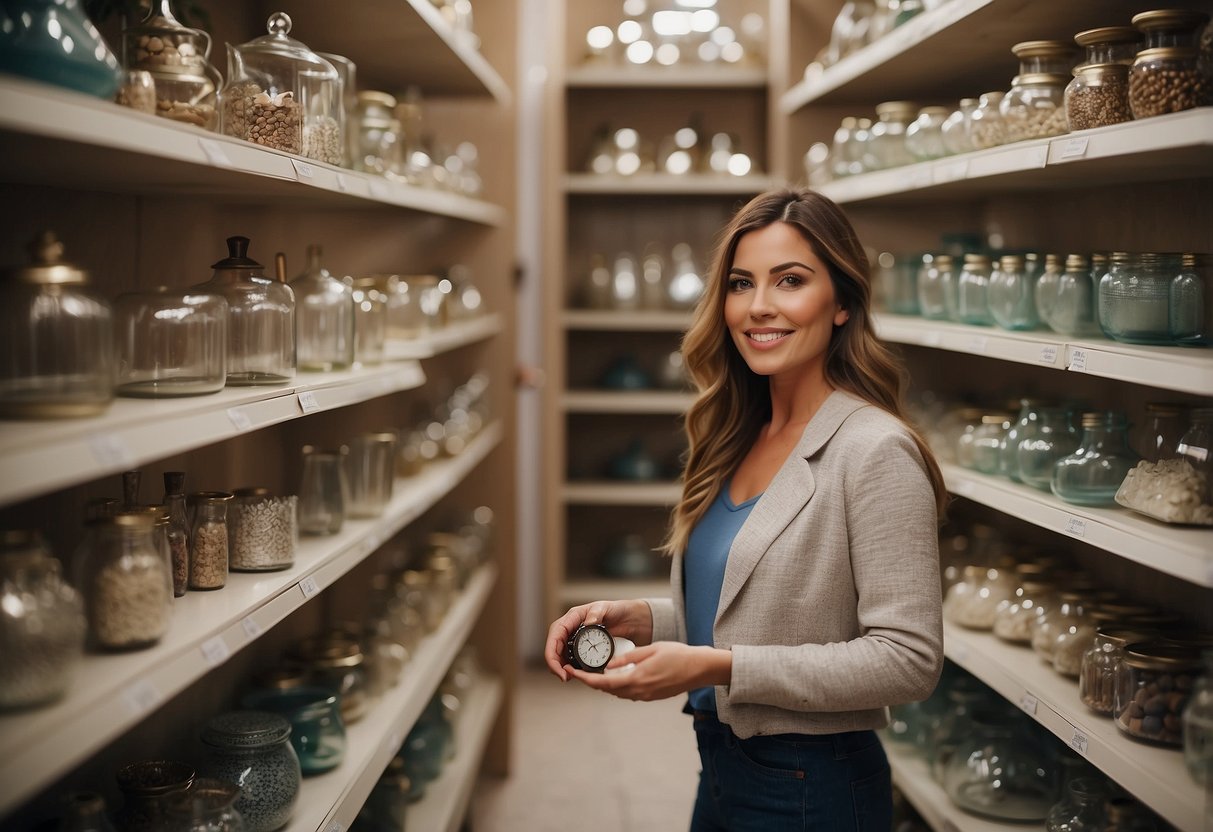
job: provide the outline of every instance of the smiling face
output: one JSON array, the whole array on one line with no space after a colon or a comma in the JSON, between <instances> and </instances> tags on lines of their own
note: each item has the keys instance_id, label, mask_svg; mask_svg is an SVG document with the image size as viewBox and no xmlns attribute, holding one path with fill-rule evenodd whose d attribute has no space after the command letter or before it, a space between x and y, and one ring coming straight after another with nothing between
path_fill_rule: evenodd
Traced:
<instances>
[{"instance_id":1,"label":"smiling face","mask_svg":"<svg viewBox=\"0 0 1213 832\"><path fill-rule=\"evenodd\" d=\"M762 228L747 232L739 238L729 273L724 308L724 319L733 342L751 370L760 375L772 377L794 377L805 372L824 378L825 355L833 329L846 321L848 314L838 302L826 264L794 226L783 222L775 222Z\"/></svg>"}]
</instances>

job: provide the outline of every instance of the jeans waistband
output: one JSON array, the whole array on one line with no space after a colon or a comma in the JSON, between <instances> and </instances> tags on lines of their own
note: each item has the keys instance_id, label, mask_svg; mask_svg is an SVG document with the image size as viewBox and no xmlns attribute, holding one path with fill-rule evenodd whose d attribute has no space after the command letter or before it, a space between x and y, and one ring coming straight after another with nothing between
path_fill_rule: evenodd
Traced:
<instances>
[{"instance_id":1,"label":"jeans waistband","mask_svg":"<svg viewBox=\"0 0 1213 832\"><path fill-rule=\"evenodd\" d=\"M779 734L758 734L750 739L765 739L794 743L801 746L812 745L832 746L836 754L849 753L868 746L877 741L875 732L870 730L860 730L822 734L783 733ZM730 726L719 721L717 712L694 709L688 705L683 711L691 716L697 728L712 731L721 731L734 740L738 740Z\"/></svg>"}]
</instances>

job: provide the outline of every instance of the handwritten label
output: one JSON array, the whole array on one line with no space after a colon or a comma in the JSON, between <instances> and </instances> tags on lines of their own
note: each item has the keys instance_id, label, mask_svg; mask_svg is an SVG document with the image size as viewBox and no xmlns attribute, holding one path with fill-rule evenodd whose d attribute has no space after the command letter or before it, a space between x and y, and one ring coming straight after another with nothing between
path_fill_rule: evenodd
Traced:
<instances>
[{"instance_id":1,"label":"handwritten label","mask_svg":"<svg viewBox=\"0 0 1213 832\"><path fill-rule=\"evenodd\" d=\"M88 443L94 459L101 465L108 467L124 467L134 464L134 456L130 448L120 436L113 434L100 434L90 437Z\"/></svg>"},{"instance_id":2,"label":"handwritten label","mask_svg":"<svg viewBox=\"0 0 1213 832\"><path fill-rule=\"evenodd\" d=\"M1058 347L1055 345L1046 345L1041 347L1038 363L1049 365L1055 365L1058 355Z\"/></svg>"},{"instance_id":3,"label":"handwritten label","mask_svg":"<svg viewBox=\"0 0 1213 832\"><path fill-rule=\"evenodd\" d=\"M208 664L213 667L220 665L230 657L230 652L222 636L216 636L204 642L200 648L203 655Z\"/></svg>"},{"instance_id":4,"label":"handwritten label","mask_svg":"<svg viewBox=\"0 0 1213 832\"><path fill-rule=\"evenodd\" d=\"M299 180L312 180L315 176L315 170L310 164L297 160L292 160L292 164Z\"/></svg>"},{"instance_id":5,"label":"handwritten label","mask_svg":"<svg viewBox=\"0 0 1213 832\"><path fill-rule=\"evenodd\" d=\"M248 638L252 640L260 636L263 631L259 623L251 616L246 616L242 621L242 627Z\"/></svg>"},{"instance_id":6,"label":"handwritten label","mask_svg":"<svg viewBox=\"0 0 1213 832\"><path fill-rule=\"evenodd\" d=\"M162 702L163 696L155 685L149 680L145 679L135 683L127 688L123 694L123 698L129 711L136 716L141 716L151 711Z\"/></svg>"},{"instance_id":7,"label":"handwritten label","mask_svg":"<svg viewBox=\"0 0 1213 832\"><path fill-rule=\"evenodd\" d=\"M1077 537L1085 537L1086 525L1086 521L1081 518L1071 516L1067 520L1063 531Z\"/></svg>"},{"instance_id":8,"label":"handwritten label","mask_svg":"<svg viewBox=\"0 0 1213 832\"><path fill-rule=\"evenodd\" d=\"M1021 697L1019 703L1020 708L1028 714L1035 715L1037 711L1038 701L1036 697L1026 692Z\"/></svg>"},{"instance_id":9,"label":"handwritten label","mask_svg":"<svg viewBox=\"0 0 1213 832\"><path fill-rule=\"evenodd\" d=\"M370 192L375 199L386 200L389 194L389 189L386 183L376 178L371 178L369 181Z\"/></svg>"},{"instance_id":10,"label":"handwritten label","mask_svg":"<svg viewBox=\"0 0 1213 832\"><path fill-rule=\"evenodd\" d=\"M211 164L224 167L231 167L232 163L225 150L222 144L212 139L204 138L200 138L199 142L201 149Z\"/></svg>"},{"instance_id":11,"label":"handwritten label","mask_svg":"<svg viewBox=\"0 0 1213 832\"><path fill-rule=\"evenodd\" d=\"M937 184L944 184L965 179L968 175L968 160L959 160L955 161L936 163L934 174L934 179Z\"/></svg>"},{"instance_id":12,"label":"handwritten label","mask_svg":"<svg viewBox=\"0 0 1213 832\"><path fill-rule=\"evenodd\" d=\"M1072 748L1083 756L1087 756L1088 750L1088 738L1083 732L1076 728L1074 728L1072 736L1069 743Z\"/></svg>"},{"instance_id":13,"label":"handwritten label","mask_svg":"<svg viewBox=\"0 0 1213 832\"><path fill-rule=\"evenodd\" d=\"M227 416L234 427L238 430L243 432L252 429L253 425L251 420L247 414L240 408L233 407L227 410Z\"/></svg>"},{"instance_id":14,"label":"handwritten label","mask_svg":"<svg viewBox=\"0 0 1213 832\"><path fill-rule=\"evenodd\" d=\"M306 414L314 412L320 409L320 405L313 391L306 391L298 394L298 401L302 411Z\"/></svg>"},{"instance_id":15,"label":"handwritten label","mask_svg":"<svg viewBox=\"0 0 1213 832\"><path fill-rule=\"evenodd\" d=\"M342 173L337 173L336 178L338 189L343 192L346 192L350 190L350 180L348 176Z\"/></svg>"},{"instance_id":16,"label":"handwritten label","mask_svg":"<svg viewBox=\"0 0 1213 832\"><path fill-rule=\"evenodd\" d=\"M1065 142L1060 153L1060 160L1064 161L1072 159L1081 158L1086 154L1089 142L1088 138L1084 137L1082 138L1072 138Z\"/></svg>"},{"instance_id":17,"label":"handwritten label","mask_svg":"<svg viewBox=\"0 0 1213 832\"><path fill-rule=\"evenodd\" d=\"M1082 349L1071 349L1070 354L1070 363L1068 369L1072 371L1081 372L1086 372L1087 368L1087 351Z\"/></svg>"},{"instance_id":18,"label":"handwritten label","mask_svg":"<svg viewBox=\"0 0 1213 832\"><path fill-rule=\"evenodd\" d=\"M321 590L314 576L310 576L300 581L299 586L305 598L309 599L314 596Z\"/></svg>"}]
</instances>

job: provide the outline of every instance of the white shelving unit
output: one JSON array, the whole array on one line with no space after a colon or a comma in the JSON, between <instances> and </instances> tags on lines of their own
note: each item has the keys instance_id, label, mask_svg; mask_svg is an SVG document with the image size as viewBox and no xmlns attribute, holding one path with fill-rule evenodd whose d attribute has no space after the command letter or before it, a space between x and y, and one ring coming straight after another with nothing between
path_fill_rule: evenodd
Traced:
<instances>
[{"instance_id":1,"label":"white shelving unit","mask_svg":"<svg viewBox=\"0 0 1213 832\"><path fill-rule=\"evenodd\" d=\"M176 694L237 653L343 575L463 481L502 439L502 428L496 422L485 429L460 456L428 466L420 475L397 481L393 499L381 517L371 520L347 520L339 534L321 538L302 538L293 568L276 573L232 573L224 589L216 593L193 592L174 600L173 623L165 637L154 648L126 654L89 654L76 672L67 696L57 704L30 712L0 715L0 803L0 813L6 812L145 717Z\"/></svg>"},{"instance_id":2,"label":"white shelving unit","mask_svg":"<svg viewBox=\"0 0 1213 832\"><path fill-rule=\"evenodd\" d=\"M1043 824L1001 822L973 815L955 806L941 787L931 776L925 761L903 747L891 742L884 741L884 746L892 771L893 783L930 826L939 832L1030 832L1043 829Z\"/></svg>"},{"instance_id":3,"label":"white shelving unit","mask_svg":"<svg viewBox=\"0 0 1213 832\"><path fill-rule=\"evenodd\" d=\"M608 176L586 173L571 173L564 176L564 189L569 194L581 195L624 196L653 195L728 195L749 196L766 190L771 187L774 181L771 177L763 175L730 176L725 174L692 174L680 175L657 173L640 173L630 176Z\"/></svg>"},{"instance_id":4,"label":"white shelving unit","mask_svg":"<svg viewBox=\"0 0 1213 832\"><path fill-rule=\"evenodd\" d=\"M587 505L642 506L656 506L673 507L681 497L681 485L677 483L633 483L588 481L566 483L561 489L561 498L565 504Z\"/></svg>"},{"instance_id":5,"label":"white shelving unit","mask_svg":"<svg viewBox=\"0 0 1213 832\"><path fill-rule=\"evenodd\" d=\"M692 320L689 312L644 310L626 312L594 310L566 310L561 313L561 324L565 330L596 331L664 331L681 332L686 330Z\"/></svg>"},{"instance_id":6,"label":"white shelving unit","mask_svg":"<svg viewBox=\"0 0 1213 832\"><path fill-rule=\"evenodd\" d=\"M693 393L670 391L626 391L576 390L564 393L562 398L565 411L569 413L633 414L680 414L685 412L696 399Z\"/></svg>"}]
</instances>

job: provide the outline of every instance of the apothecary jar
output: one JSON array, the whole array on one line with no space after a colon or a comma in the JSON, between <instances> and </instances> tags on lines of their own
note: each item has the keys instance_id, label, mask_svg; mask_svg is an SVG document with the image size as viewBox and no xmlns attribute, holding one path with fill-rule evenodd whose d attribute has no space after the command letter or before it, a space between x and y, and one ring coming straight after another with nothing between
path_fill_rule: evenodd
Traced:
<instances>
[{"instance_id":1,"label":"apothecary jar","mask_svg":"<svg viewBox=\"0 0 1213 832\"><path fill-rule=\"evenodd\" d=\"M1071 76L1051 73L1018 74L1013 80L1011 88L999 104L1000 112L1007 142L1048 137L1067 133L1068 125L1064 104L1065 90Z\"/></svg>"},{"instance_id":2,"label":"apothecary jar","mask_svg":"<svg viewBox=\"0 0 1213 832\"><path fill-rule=\"evenodd\" d=\"M117 369L116 392L124 396L151 398L203 395L218 392L227 383L228 305L222 294L191 289L173 289L161 286L149 290L124 293L114 301L115 348Z\"/></svg>"},{"instance_id":3,"label":"apothecary jar","mask_svg":"<svg viewBox=\"0 0 1213 832\"><path fill-rule=\"evenodd\" d=\"M1124 414L1112 410L1083 413L1082 422L1083 435L1078 448L1074 453L1059 460L1055 465L1051 485L1053 494L1069 503L1092 506L1111 506L1115 504L1115 495L1127 474L1137 463L1136 454L1129 448L1127 434L1128 422Z\"/></svg>"},{"instance_id":4,"label":"apothecary jar","mask_svg":"<svg viewBox=\"0 0 1213 832\"><path fill-rule=\"evenodd\" d=\"M1203 667L1199 652L1193 646L1166 641L1127 643L1117 674L1113 717L1118 729L1132 737L1166 745L1182 745L1182 716L1195 682Z\"/></svg>"},{"instance_id":5,"label":"apothecary jar","mask_svg":"<svg viewBox=\"0 0 1213 832\"><path fill-rule=\"evenodd\" d=\"M149 72L154 80L156 114L172 120L190 124L213 131L218 128L217 94L223 82L219 72L209 61L213 41L207 32L185 26L173 15L171 0L154 0L142 21L123 29L123 49L125 67Z\"/></svg>"},{"instance_id":6,"label":"apothecary jar","mask_svg":"<svg viewBox=\"0 0 1213 832\"><path fill-rule=\"evenodd\" d=\"M355 346L355 308L352 288L332 275L323 265L321 246L309 245L307 249L307 266L304 272L291 281L290 286L295 295L296 311L296 344L298 369L308 371L329 371L345 369L353 365Z\"/></svg>"},{"instance_id":7,"label":"apothecary jar","mask_svg":"<svg viewBox=\"0 0 1213 832\"><path fill-rule=\"evenodd\" d=\"M234 806L242 816L246 832L273 832L288 824L296 804L302 780L299 760L289 741L291 726L285 717L265 711L232 711L210 718L200 737L206 748L206 757L199 768L201 774L238 785L242 791Z\"/></svg>"}]
</instances>

